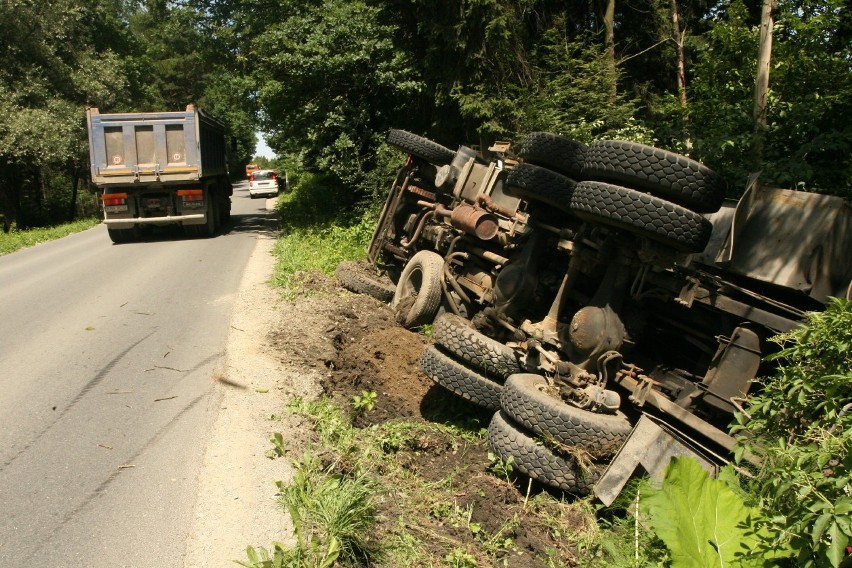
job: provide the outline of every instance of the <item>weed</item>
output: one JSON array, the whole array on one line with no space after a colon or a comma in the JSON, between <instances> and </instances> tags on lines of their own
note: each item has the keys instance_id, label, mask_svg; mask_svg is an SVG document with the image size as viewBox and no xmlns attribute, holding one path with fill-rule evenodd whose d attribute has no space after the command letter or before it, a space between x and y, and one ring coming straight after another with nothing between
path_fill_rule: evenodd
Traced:
<instances>
[{"instance_id":1,"label":"weed","mask_svg":"<svg viewBox=\"0 0 852 568\"><path fill-rule=\"evenodd\" d=\"M376 426L373 431L375 434L374 440L381 451L386 454L396 452L410 443L415 437L418 430L415 425L409 422L400 421L396 422L387 422Z\"/></svg>"},{"instance_id":2,"label":"weed","mask_svg":"<svg viewBox=\"0 0 852 568\"><path fill-rule=\"evenodd\" d=\"M277 432L272 435L269 441L273 444L273 448L266 452L266 458L273 459L283 457L287 451L287 449L281 433Z\"/></svg>"},{"instance_id":3,"label":"weed","mask_svg":"<svg viewBox=\"0 0 852 568\"><path fill-rule=\"evenodd\" d=\"M500 477L504 478L507 482L512 483L512 474L514 470L514 459L511 455L506 459L504 459L498 455L492 452L488 452L488 458L491 462L491 465L487 469Z\"/></svg>"},{"instance_id":4,"label":"weed","mask_svg":"<svg viewBox=\"0 0 852 568\"><path fill-rule=\"evenodd\" d=\"M341 409L334 404L329 398L323 397L315 401L308 402L300 397L296 397L287 406L293 412L310 417L314 421L315 427L325 445L337 448L346 455L354 450L354 433L349 418L345 416Z\"/></svg>"},{"instance_id":5,"label":"weed","mask_svg":"<svg viewBox=\"0 0 852 568\"><path fill-rule=\"evenodd\" d=\"M378 394L374 391L368 391L362 390L360 395L354 395L352 398L352 405L356 412L360 414L372 411L374 409Z\"/></svg>"},{"instance_id":6,"label":"weed","mask_svg":"<svg viewBox=\"0 0 852 568\"><path fill-rule=\"evenodd\" d=\"M280 504L289 512L294 528L297 543L293 548L275 542L273 550L247 548L248 561L238 563L249 568L309 567L328 568L340 561L352 563L369 561L372 555L371 534L376 521L373 499L376 491L374 483L365 477L348 478L321 470L317 459L308 454L296 465L297 471L291 484L278 483Z\"/></svg>"},{"instance_id":7,"label":"weed","mask_svg":"<svg viewBox=\"0 0 852 568\"><path fill-rule=\"evenodd\" d=\"M518 514L516 513L508 520L492 535L486 535L482 530L474 532L474 535L481 544L483 549L489 556L494 557L505 553L515 547L514 539L510 535L514 534L521 524L521 520Z\"/></svg>"},{"instance_id":8,"label":"weed","mask_svg":"<svg viewBox=\"0 0 852 568\"><path fill-rule=\"evenodd\" d=\"M459 548L455 548L444 557L444 561L452 568L476 568L478 565L474 556Z\"/></svg>"}]
</instances>

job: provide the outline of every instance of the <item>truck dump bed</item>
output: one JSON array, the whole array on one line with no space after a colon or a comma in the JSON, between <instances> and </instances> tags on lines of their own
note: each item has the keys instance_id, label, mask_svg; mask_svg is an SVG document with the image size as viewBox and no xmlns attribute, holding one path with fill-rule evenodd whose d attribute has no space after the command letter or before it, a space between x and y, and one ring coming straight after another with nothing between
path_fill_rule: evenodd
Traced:
<instances>
[{"instance_id":1,"label":"truck dump bed","mask_svg":"<svg viewBox=\"0 0 852 568\"><path fill-rule=\"evenodd\" d=\"M225 124L189 104L184 112L164 112L101 114L96 107L87 110L92 182L99 186L106 186L153 182L167 184L201 179L206 177L227 175L226 162Z\"/></svg>"}]
</instances>

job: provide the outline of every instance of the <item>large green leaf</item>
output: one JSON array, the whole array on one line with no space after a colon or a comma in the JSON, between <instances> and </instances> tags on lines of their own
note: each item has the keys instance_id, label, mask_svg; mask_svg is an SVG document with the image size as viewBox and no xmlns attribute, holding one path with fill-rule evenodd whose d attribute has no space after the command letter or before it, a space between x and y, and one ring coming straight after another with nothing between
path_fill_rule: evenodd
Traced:
<instances>
[{"instance_id":1,"label":"large green leaf","mask_svg":"<svg viewBox=\"0 0 852 568\"><path fill-rule=\"evenodd\" d=\"M647 491L641 501L654 529L670 550L673 568L682 567L694 567L765 566L766 560L746 556L756 547L760 540L754 525L754 514L724 481L712 479L696 460L689 458L674 458L668 467L662 489Z\"/></svg>"}]
</instances>

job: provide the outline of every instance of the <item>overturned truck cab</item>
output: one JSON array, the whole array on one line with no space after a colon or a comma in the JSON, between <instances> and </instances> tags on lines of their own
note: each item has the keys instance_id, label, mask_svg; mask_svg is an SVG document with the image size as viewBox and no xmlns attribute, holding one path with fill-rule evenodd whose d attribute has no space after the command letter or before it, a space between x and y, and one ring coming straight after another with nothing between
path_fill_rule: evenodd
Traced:
<instances>
[{"instance_id":1,"label":"overturned truck cab","mask_svg":"<svg viewBox=\"0 0 852 568\"><path fill-rule=\"evenodd\" d=\"M161 112L101 114L96 107L87 110L91 176L92 181L101 192L104 218L111 240L116 243L136 241L145 230L154 226L181 225L187 235L210 237L229 220L233 190L228 174L226 148L226 125L193 105L188 105L184 112Z\"/></svg>"}]
</instances>

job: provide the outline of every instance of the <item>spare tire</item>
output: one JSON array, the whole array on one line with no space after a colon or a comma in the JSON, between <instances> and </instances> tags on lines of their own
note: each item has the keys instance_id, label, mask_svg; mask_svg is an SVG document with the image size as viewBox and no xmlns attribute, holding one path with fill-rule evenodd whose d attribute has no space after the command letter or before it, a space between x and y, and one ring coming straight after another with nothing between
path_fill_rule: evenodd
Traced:
<instances>
[{"instance_id":1,"label":"spare tire","mask_svg":"<svg viewBox=\"0 0 852 568\"><path fill-rule=\"evenodd\" d=\"M646 191L697 212L715 212L721 207L726 191L726 182L720 175L702 164L684 156L653 147L625 141L601 140L591 144L585 151L583 175L586 179L610 182Z\"/></svg>"},{"instance_id":2,"label":"spare tire","mask_svg":"<svg viewBox=\"0 0 852 568\"><path fill-rule=\"evenodd\" d=\"M585 156L586 145L582 143L563 136L544 132L534 132L528 135L517 155L525 162L545 167L572 178L581 179Z\"/></svg>"},{"instance_id":3,"label":"spare tire","mask_svg":"<svg viewBox=\"0 0 852 568\"><path fill-rule=\"evenodd\" d=\"M439 144L428 139L403 130L391 129L387 136L387 143L400 149L414 156L436 165L445 165L451 163L455 156L455 152Z\"/></svg>"},{"instance_id":4,"label":"spare tire","mask_svg":"<svg viewBox=\"0 0 852 568\"><path fill-rule=\"evenodd\" d=\"M501 398L501 407L515 422L538 434L549 435L565 445L582 447L597 459L609 457L615 454L625 442L632 428L623 413L609 414L595 413L572 406L544 392L547 382L542 375L523 373L510 376L505 383Z\"/></svg>"},{"instance_id":5,"label":"spare tire","mask_svg":"<svg viewBox=\"0 0 852 568\"><path fill-rule=\"evenodd\" d=\"M592 464L589 470L583 470L573 458L560 456L542 445L528 432L511 421L506 414L500 411L493 416L487 431L487 438L490 448L504 460L512 458L514 466L526 475L540 482L578 496L585 496L591 492L601 473L600 467Z\"/></svg>"},{"instance_id":6,"label":"spare tire","mask_svg":"<svg viewBox=\"0 0 852 568\"><path fill-rule=\"evenodd\" d=\"M684 252L695 253L703 251L711 235L712 225L709 220L694 212L672 203L642 192L601 182L584 181L577 184L571 197L571 210L578 217L587 221L606 225L637 234L662 243Z\"/></svg>"},{"instance_id":7,"label":"spare tire","mask_svg":"<svg viewBox=\"0 0 852 568\"><path fill-rule=\"evenodd\" d=\"M396 319L403 327L410 328L421 326L432 322L440 306L442 296L443 258L436 253L429 251L420 251L409 260L399 278L392 300L392 306L396 312Z\"/></svg>"}]
</instances>

